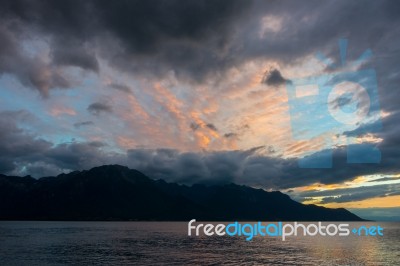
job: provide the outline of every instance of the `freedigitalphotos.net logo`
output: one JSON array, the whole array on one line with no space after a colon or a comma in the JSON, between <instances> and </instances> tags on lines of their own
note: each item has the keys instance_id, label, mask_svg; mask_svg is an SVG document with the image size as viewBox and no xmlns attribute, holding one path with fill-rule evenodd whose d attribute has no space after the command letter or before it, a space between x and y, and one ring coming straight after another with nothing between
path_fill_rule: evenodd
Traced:
<instances>
[{"instance_id":1,"label":"freedigitalphotos.net logo","mask_svg":"<svg viewBox=\"0 0 400 266\"><path fill-rule=\"evenodd\" d=\"M337 71L326 74L287 81L287 88L292 134L293 138L297 140L311 140L323 137L325 147L318 151L309 151L301 156L299 163L300 168L332 168L332 148L337 144L332 141L334 135L357 130L357 134L375 133L381 131L380 112L377 85L376 74L374 69L353 70L359 68L373 53L367 49L358 59L350 63L346 62L347 46L347 40L343 39L339 41L341 60L342 65L338 67L322 54L318 54L317 58L330 68ZM381 152L371 143L365 142L355 145L347 145L347 163L379 163L381 159Z\"/></svg>"},{"instance_id":2,"label":"freedigitalphotos.net logo","mask_svg":"<svg viewBox=\"0 0 400 266\"><path fill-rule=\"evenodd\" d=\"M357 236L383 236L383 228L379 225L364 226L364 225L351 228L349 223L324 223L320 222L314 223L301 223L297 222L289 223L280 222L274 223L262 223L264 222L246 223L234 222L226 224L200 223L195 224L197 220L193 219L188 224L188 236L239 236L243 236L248 241L252 240L255 236L270 237L280 237L284 241L289 237L306 236L313 237L317 236L324 237L332 237L337 236L344 237L352 235Z\"/></svg>"}]
</instances>

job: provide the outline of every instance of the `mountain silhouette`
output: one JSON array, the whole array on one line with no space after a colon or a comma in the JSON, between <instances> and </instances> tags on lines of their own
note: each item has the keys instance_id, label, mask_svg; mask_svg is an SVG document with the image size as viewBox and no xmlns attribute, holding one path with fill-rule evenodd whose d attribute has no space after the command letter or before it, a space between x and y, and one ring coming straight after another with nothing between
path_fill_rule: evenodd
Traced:
<instances>
[{"instance_id":1,"label":"mountain silhouette","mask_svg":"<svg viewBox=\"0 0 400 266\"><path fill-rule=\"evenodd\" d=\"M77 171L52 177L46 177L35 179L29 176L21 177L0 175L0 220L132 220L187 221L193 219L215 221L253 220L272 221L362 221L362 219L343 208L333 209L312 205L305 205L293 200L287 195L280 192L267 192L263 190L233 184L208 186L204 185L185 186L174 183L168 183L162 180L152 180L139 171L118 165L105 165L85 171Z\"/></svg>"}]
</instances>

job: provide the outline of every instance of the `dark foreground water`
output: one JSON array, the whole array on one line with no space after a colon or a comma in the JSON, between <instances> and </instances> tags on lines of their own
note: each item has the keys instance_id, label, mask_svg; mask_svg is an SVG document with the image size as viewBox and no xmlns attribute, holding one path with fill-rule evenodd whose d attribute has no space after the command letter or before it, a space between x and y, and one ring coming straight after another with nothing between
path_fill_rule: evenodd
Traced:
<instances>
[{"instance_id":1,"label":"dark foreground water","mask_svg":"<svg viewBox=\"0 0 400 266\"><path fill-rule=\"evenodd\" d=\"M251 241L247 241L242 237L191 237L187 236L187 223L169 222L4 222L0 223L0 265L164 265L218 265L223 264L240 265L400 265L400 223L379 223L384 229L384 236L376 237L369 236L327 237L290 237L284 243L279 237L256 237ZM370 226L374 223L362 223ZM351 225L360 225L359 222Z\"/></svg>"}]
</instances>

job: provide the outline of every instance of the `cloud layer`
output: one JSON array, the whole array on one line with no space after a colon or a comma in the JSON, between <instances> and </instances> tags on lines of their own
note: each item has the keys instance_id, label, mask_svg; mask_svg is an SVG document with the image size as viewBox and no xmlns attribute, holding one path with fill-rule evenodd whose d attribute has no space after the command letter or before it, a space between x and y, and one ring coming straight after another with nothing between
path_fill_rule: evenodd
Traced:
<instances>
[{"instance_id":1,"label":"cloud layer","mask_svg":"<svg viewBox=\"0 0 400 266\"><path fill-rule=\"evenodd\" d=\"M400 154L398 90L400 76L398 47L400 43L400 4L394 1L338 1L332 2L310 1L210 1L90 1L5 0L0 3L0 172L41 176L67 171L85 169L102 164L118 163L142 170L151 177L188 184L199 183L227 183L232 182L270 189L288 189L316 184L340 184L363 175L397 174ZM367 49L373 50L373 57L362 64L360 68L374 68L377 74L383 127L379 132L374 131L374 120L366 121L345 132L335 129L337 139L346 138L349 143L326 146L323 139L296 140L291 129L288 99L284 84L298 78L342 71L357 71L344 67L332 69L313 58L319 51L339 66L341 61L337 44L338 38L348 38L347 62L353 62ZM382 156L381 164L347 164L347 147L369 141L381 150ZM324 195L324 202L337 202L385 195L390 188L381 186L374 193L365 187L355 191L339 191ZM310 151L321 151L310 155L313 160L321 160L322 149L333 149L333 169L299 169L297 158ZM298 197L319 196L310 192Z\"/></svg>"}]
</instances>

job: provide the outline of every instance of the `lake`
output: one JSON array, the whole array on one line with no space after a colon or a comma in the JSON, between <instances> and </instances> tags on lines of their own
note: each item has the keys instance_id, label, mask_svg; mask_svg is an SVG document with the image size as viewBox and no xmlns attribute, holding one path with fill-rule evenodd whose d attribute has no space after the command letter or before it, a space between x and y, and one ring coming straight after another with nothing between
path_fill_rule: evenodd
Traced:
<instances>
[{"instance_id":1,"label":"lake","mask_svg":"<svg viewBox=\"0 0 400 266\"><path fill-rule=\"evenodd\" d=\"M251 241L246 241L244 237L216 236L188 237L187 232L187 222L54 222L0 221L0 265L86 265L90 264L101 265L208 265L330 265L400 265L400 223L379 223L384 229L384 236L380 236L314 237L290 237L284 242L278 237L267 237L257 236ZM349 223L356 225L377 224L367 222L363 223Z\"/></svg>"}]
</instances>

